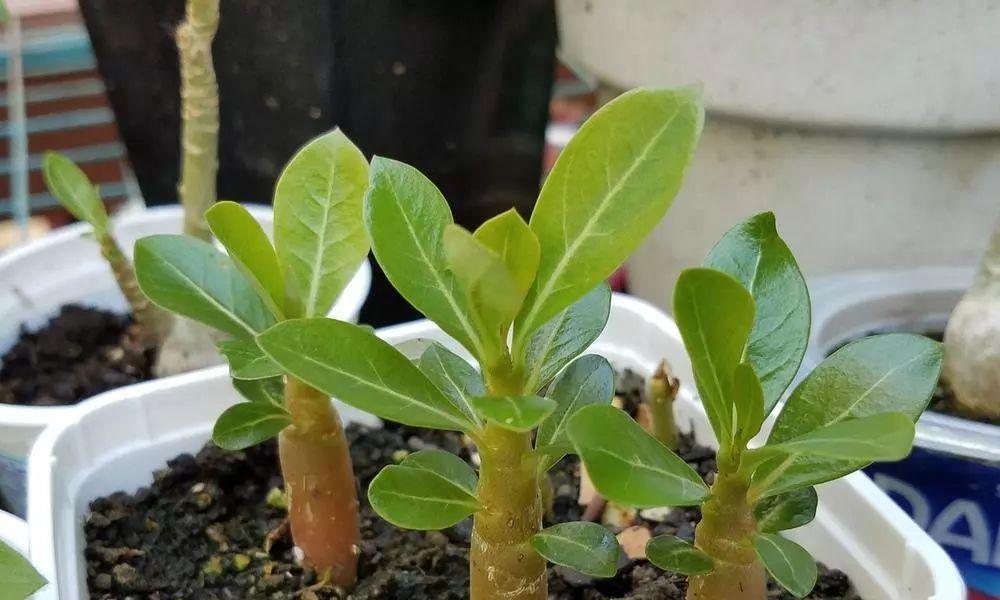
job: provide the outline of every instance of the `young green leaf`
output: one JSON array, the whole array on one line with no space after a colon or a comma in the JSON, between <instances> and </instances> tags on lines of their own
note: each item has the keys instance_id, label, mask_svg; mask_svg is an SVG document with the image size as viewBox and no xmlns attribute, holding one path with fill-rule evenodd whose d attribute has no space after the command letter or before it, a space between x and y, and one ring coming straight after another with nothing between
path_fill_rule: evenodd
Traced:
<instances>
[{"instance_id":1,"label":"young green leaf","mask_svg":"<svg viewBox=\"0 0 1000 600\"><path fill-rule=\"evenodd\" d=\"M476 425L454 404L405 356L366 328L326 318L310 318L285 321L257 336L257 342L264 352L286 372L314 387L348 404L386 419L413 426L464 431L476 430Z\"/></svg>"},{"instance_id":2,"label":"young green leaf","mask_svg":"<svg viewBox=\"0 0 1000 600\"><path fill-rule=\"evenodd\" d=\"M534 280L538 267L540 255L539 243L534 233L515 209L510 209L484 222L474 233L475 239L498 255L516 284L519 294L518 305L519 307Z\"/></svg>"},{"instance_id":3,"label":"young green leaf","mask_svg":"<svg viewBox=\"0 0 1000 600\"><path fill-rule=\"evenodd\" d=\"M274 378L249 380L239 379L233 379L232 383L234 387L241 396L250 402L268 403L276 405L280 407L284 407L284 384L281 377L272 377Z\"/></svg>"},{"instance_id":4,"label":"young green leaf","mask_svg":"<svg viewBox=\"0 0 1000 600\"><path fill-rule=\"evenodd\" d=\"M37 571L25 557L0 540L0 598L18 599L27 598L36 591L43 587L48 582Z\"/></svg>"},{"instance_id":5,"label":"young green leaf","mask_svg":"<svg viewBox=\"0 0 1000 600\"><path fill-rule=\"evenodd\" d=\"M583 408L570 420L567 431L574 448L581 457L596 488L609 500L638 508L697 505L708 497L709 490L695 470L639 426L633 419L619 409L606 405L591 405Z\"/></svg>"},{"instance_id":6,"label":"young green leaf","mask_svg":"<svg viewBox=\"0 0 1000 600\"><path fill-rule=\"evenodd\" d=\"M453 219L447 203L435 185L413 167L400 162L376 156L371 164L371 181L365 203L365 220L375 257L393 286L407 301L478 357L485 356L485 346L474 326L468 299L459 290L458 284L446 263L442 238L446 227Z\"/></svg>"},{"instance_id":7,"label":"young green leaf","mask_svg":"<svg viewBox=\"0 0 1000 600\"><path fill-rule=\"evenodd\" d=\"M157 305L225 332L239 339L249 339L274 323L275 319L246 278L236 267L231 258L204 241L181 235L155 235L138 240L135 246L135 265L138 282L144 294Z\"/></svg>"},{"instance_id":8,"label":"young green leaf","mask_svg":"<svg viewBox=\"0 0 1000 600\"><path fill-rule=\"evenodd\" d=\"M536 427L549 415L556 409L556 402L552 400L538 396L480 396L471 399L472 407L485 419L501 427L512 431L523 432L532 430Z\"/></svg>"},{"instance_id":9,"label":"young green leaf","mask_svg":"<svg viewBox=\"0 0 1000 600\"><path fill-rule=\"evenodd\" d=\"M747 359L761 377L761 382L764 392L764 415L769 414L795 376L806 350L810 327L810 303L805 281L791 252L777 232L773 213L767 212L752 217L728 231L711 251L704 265L735 277L750 293L756 306L755 318L746 353Z\"/></svg>"},{"instance_id":10,"label":"young green leaf","mask_svg":"<svg viewBox=\"0 0 1000 600\"><path fill-rule=\"evenodd\" d=\"M756 552L770 574L780 585L799 598L803 598L811 592L815 585L818 574L816 564L812 556L802 547L776 534L766 533L761 533L754 536L753 543Z\"/></svg>"},{"instance_id":11,"label":"young green leaf","mask_svg":"<svg viewBox=\"0 0 1000 600\"><path fill-rule=\"evenodd\" d=\"M537 391L550 382L567 364L590 346L598 337L606 325L610 310L611 296L610 288L602 282L576 302L555 316L536 331L528 341L524 354L524 362L527 372L525 389L533 392Z\"/></svg>"},{"instance_id":12,"label":"young green leaf","mask_svg":"<svg viewBox=\"0 0 1000 600\"><path fill-rule=\"evenodd\" d=\"M274 236L277 255L285 272L285 281L295 285L303 316L325 315L365 258L369 250L368 239L362 224L363 202L368 183L368 165L362 153L339 128L311 140L294 155L281 174L276 185L274 199Z\"/></svg>"},{"instance_id":13,"label":"young green leaf","mask_svg":"<svg viewBox=\"0 0 1000 600\"><path fill-rule=\"evenodd\" d=\"M664 215L679 189L703 125L703 110L697 94L691 91L637 89L621 95L591 116L563 150L543 185L529 223L540 243L541 255L536 281L516 322L514 347L520 347L536 329L577 300L612 273L635 250Z\"/></svg>"},{"instance_id":14,"label":"young green leaf","mask_svg":"<svg viewBox=\"0 0 1000 600\"><path fill-rule=\"evenodd\" d=\"M275 251L266 233L246 208L239 204L229 201L220 201L213 205L205 214L206 220L214 235L226 249L235 264L251 283L272 312L279 319L284 317L285 289L282 274Z\"/></svg>"},{"instance_id":15,"label":"young green leaf","mask_svg":"<svg viewBox=\"0 0 1000 600\"><path fill-rule=\"evenodd\" d=\"M418 367L439 390L479 426L482 425L476 412L469 403L472 397L485 395L486 391L480 374L472 365L437 342L431 342L419 357Z\"/></svg>"},{"instance_id":16,"label":"young green leaf","mask_svg":"<svg viewBox=\"0 0 1000 600\"><path fill-rule=\"evenodd\" d=\"M768 444L751 452L751 454L769 458L775 456L813 455L860 462L893 461L905 458L911 450L915 433L914 423L908 416L900 413L882 413L865 417L844 420L812 431L787 441L776 444Z\"/></svg>"},{"instance_id":17,"label":"young green leaf","mask_svg":"<svg viewBox=\"0 0 1000 600\"><path fill-rule=\"evenodd\" d=\"M273 438L292 422L290 416L284 408L268 402L243 402L230 407L223 412L217 420L213 429L212 437L215 444L226 450L241 450Z\"/></svg>"},{"instance_id":18,"label":"young green leaf","mask_svg":"<svg viewBox=\"0 0 1000 600\"><path fill-rule=\"evenodd\" d=\"M617 570L617 562L621 551L616 538L608 529L596 523L588 522L569 522L551 526L535 534L531 539L531 546L543 557L552 563L570 568L590 576L606 578L614 576Z\"/></svg>"},{"instance_id":19,"label":"young green leaf","mask_svg":"<svg viewBox=\"0 0 1000 600\"><path fill-rule=\"evenodd\" d=\"M401 463L401 466L429 471L441 477L472 495L476 495L477 477L471 466L454 454L440 450L426 449L407 455Z\"/></svg>"},{"instance_id":20,"label":"young green leaf","mask_svg":"<svg viewBox=\"0 0 1000 600\"><path fill-rule=\"evenodd\" d=\"M369 485L368 496L373 509L385 520L399 527L418 530L435 530L450 527L480 509L479 500L465 488L428 469L393 465L382 469Z\"/></svg>"},{"instance_id":21,"label":"young green leaf","mask_svg":"<svg viewBox=\"0 0 1000 600\"><path fill-rule=\"evenodd\" d=\"M647 559L661 569L690 576L702 574L710 572L714 566L714 562L712 558L686 541L672 535L660 535L649 540L645 548Z\"/></svg>"},{"instance_id":22,"label":"young green leaf","mask_svg":"<svg viewBox=\"0 0 1000 600\"><path fill-rule=\"evenodd\" d=\"M763 390L760 382L752 366L748 363L741 363L735 368L727 396L731 399L736 411L734 441L737 446L744 446L759 432L765 418L765 412Z\"/></svg>"},{"instance_id":23,"label":"young green leaf","mask_svg":"<svg viewBox=\"0 0 1000 600\"><path fill-rule=\"evenodd\" d=\"M743 286L730 275L707 268L696 268L683 271L677 280L674 296L674 310L676 321L691 360L697 387L710 422L723 449L728 448L733 439L733 402L725 396L733 374L742 359L754 318L753 299Z\"/></svg>"},{"instance_id":24,"label":"young green leaf","mask_svg":"<svg viewBox=\"0 0 1000 600\"><path fill-rule=\"evenodd\" d=\"M58 153L48 152L45 156L43 167L43 177L49 190L74 217L91 225L99 235L108 230L108 216L99 192L84 172L68 158Z\"/></svg>"},{"instance_id":25,"label":"young green leaf","mask_svg":"<svg viewBox=\"0 0 1000 600\"><path fill-rule=\"evenodd\" d=\"M597 355L585 355L572 362L554 382L547 396L556 402L556 409L538 428L535 445L540 448L549 445L569 443L565 427L576 412L585 406L596 404L610 404L614 394L614 373L612 367L605 358Z\"/></svg>"},{"instance_id":26,"label":"young green leaf","mask_svg":"<svg viewBox=\"0 0 1000 600\"><path fill-rule=\"evenodd\" d=\"M774 533L803 526L811 522L815 517L818 501L817 494L814 487L808 487L763 499L753 508L759 532Z\"/></svg>"},{"instance_id":27,"label":"young green leaf","mask_svg":"<svg viewBox=\"0 0 1000 600\"><path fill-rule=\"evenodd\" d=\"M250 380L271 378L283 375L283 371L272 361L267 357L254 341L239 339L235 340L225 340L218 343L217 347L226 359L230 367L230 374L235 379L245 379Z\"/></svg>"}]
</instances>

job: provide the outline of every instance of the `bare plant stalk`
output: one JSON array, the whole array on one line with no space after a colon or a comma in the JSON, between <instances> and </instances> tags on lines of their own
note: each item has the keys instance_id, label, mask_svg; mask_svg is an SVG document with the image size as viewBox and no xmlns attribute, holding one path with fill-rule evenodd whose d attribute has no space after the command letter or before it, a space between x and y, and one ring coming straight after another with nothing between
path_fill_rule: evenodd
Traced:
<instances>
[{"instance_id":1,"label":"bare plant stalk","mask_svg":"<svg viewBox=\"0 0 1000 600\"><path fill-rule=\"evenodd\" d=\"M530 545L531 537L541 529L543 509L535 462L531 457L531 433L512 432L488 422L479 448L481 463L478 495L485 508L475 514L470 551L470 600L545 600L547 596L546 562ZM495 380L489 383L489 393L493 395L516 395L521 392L518 386Z\"/></svg>"},{"instance_id":2,"label":"bare plant stalk","mask_svg":"<svg viewBox=\"0 0 1000 600\"><path fill-rule=\"evenodd\" d=\"M757 531L757 524L752 508L747 501L748 482L741 475L720 466L710 497L702 506L702 519L696 527L695 545L714 559L714 568L709 574L690 576L686 600L766 600L766 573L754 550L752 538Z\"/></svg>"},{"instance_id":3,"label":"bare plant stalk","mask_svg":"<svg viewBox=\"0 0 1000 600\"><path fill-rule=\"evenodd\" d=\"M678 434L674 417L673 404L679 389L679 380L672 376L667 363L664 359L660 364L650 380L647 399L652 419L652 432L655 438L672 450L676 450L678 446Z\"/></svg>"},{"instance_id":4,"label":"bare plant stalk","mask_svg":"<svg viewBox=\"0 0 1000 600\"><path fill-rule=\"evenodd\" d=\"M349 589L356 582L360 535L357 493L348 443L339 417L329 398L321 392L292 377L288 377L285 389L285 404L292 416L292 424L279 435L279 455L287 495L289 519L294 543L302 549L309 563L332 584Z\"/></svg>"},{"instance_id":5,"label":"bare plant stalk","mask_svg":"<svg viewBox=\"0 0 1000 600\"><path fill-rule=\"evenodd\" d=\"M205 211L216 201L216 189L218 164L219 99L217 81L212 59L211 47L218 27L220 15L219 0L188 0L186 4L186 18L175 34L180 57L182 137L181 142L181 178L178 188L181 203L184 208L184 233L207 241L211 239L211 233L204 216Z\"/></svg>"},{"instance_id":6,"label":"bare plant stalk","mask_svg":"<svg viewBox=\"0 0 1000 600\"><path fill-rule=\"evenodd\" d=\"M98 240L102 254L110 266L117 283L128 303L133 317L144 335L153 343L158 345L168 333L172 320L171 315L153 304L140 290L132 264L124 254L113 237L110 231L99 231L95 230L95 234Z\"/></svg>"}]
</instances>

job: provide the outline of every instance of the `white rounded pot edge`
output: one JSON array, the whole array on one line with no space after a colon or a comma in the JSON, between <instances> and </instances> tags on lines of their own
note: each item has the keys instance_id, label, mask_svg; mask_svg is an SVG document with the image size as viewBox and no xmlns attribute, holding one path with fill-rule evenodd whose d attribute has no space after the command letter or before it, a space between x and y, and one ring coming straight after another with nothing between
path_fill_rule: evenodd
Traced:
<instances>
[{"instance_id":1,"label":"white rounded pot edge","mask_svg":"<svg viewBox=\"0 0 1000 600\"><path fill-rule=\"evenodd\" d=\"M85 574L81 559L81 525L91 499L119 490L133 490L152 481L152 472L177 453L196 451L208 438L211 423L220 410L235 399L223 367L134 386L102 395L76 408L70 417L49 428L37 441L29 460L30 557L55 584L38 598L73 600L86 597ZM792 535L826 564L846 571L866 600L964 600L965 588L949 558L863 475L858 474L820 487L821 507L816 521ZM607 357L618 368L629 368L647 377L665 357L682 377L690 378L690 366L675 324L658 309L636 298L615 294L608 325L591 350ZM439 341L468 358L468 353L427 320L380 329L377 335L396 345L422 338ZM703 411L688 387L683 388L675 407L681 428L693 430L700 443L715 445L714 438Z\"/></svg>"},{"instance_id":2,"label":"white rounded pot edge","mask_svg":"<svg viewBox=\"0 0 1000 600\"><path fill-rule=\"evenodd\" d=\"M26 521L4 511L0 511L0 542L5 543L16 551L27 557L29 540L28 533L28 527Z\"/></svg>"}]
</instances>

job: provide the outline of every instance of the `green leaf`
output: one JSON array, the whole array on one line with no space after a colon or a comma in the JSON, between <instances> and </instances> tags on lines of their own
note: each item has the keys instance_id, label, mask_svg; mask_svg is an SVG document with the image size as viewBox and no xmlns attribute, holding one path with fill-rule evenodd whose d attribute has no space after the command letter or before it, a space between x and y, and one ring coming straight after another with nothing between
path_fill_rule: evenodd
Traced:
<instances>
[{"instance_id":1,"label":"green leaf","mask_svg":"<svg viewBox=\"0 0 1000 600\"><path fill-rule=\"evenodd\" d=\"M480 374L472 365L437 342L432 342L419 357L418 367L439 390L468 416L478 427L482 425L476 412L472 407L470 401L472 397L485 395L486 391Z\"/></svg>"},{"instance_id":2,"label":"green leaf","mask_svg":"<svg viewBox=\"0 0 1000 600\"><path fill-rule=\"evenodd\" d=\"M517 305L520 305L534 280L538 267L540 255L540 249L538 240L534 233L515 209L510 209L484 222L474 233L475 239L498 256L515 282L519 293Z\"/></svg>"},{"instance_id":3,"label":"green leaf","mask_svg":"<svg viewBox=\"0 0 1000 600\"><path fill-rule=\"evenodd\" d=\"M253 340L226 340L217 343L217 347L226 359L230 367L231 376L235 379L243 379L250 380L271 378L283 375L283 371L272 361L267 357Z\"/></svg>"},{"instance_id":4,"label":"green leaf","mask_svg":"<svg viewBox=\"0 0 1000 600\"><path fill-rule=\"evenodd\" d=\"M735 369L742 359L754 318L753 299L740 283L729 275L708 268L696 268L683 271L677 280L674 296L674 308L675 318L691 361L698 390L710 422L723 449L729 448L733 438L733 402L725 396Z\"/></svg>"},{"instance_id":5,"label":"green leaf","mask_svg":"<svg viewBox=\"0 0 1000 600\"><path fill-rule=\"evenodd\" d=\"M565 427L576 412L585 406L597 404L610 404L614 394L614 373L612 367L605 358L597 355L585 355L572 362L554 382L547 396L556 402L556 410L540 425L536 438L536 447L558 444L565 444L569 442Z\"/></svg>"},{"instance_id":6,"label":"green leaf","mask_svg":"<svg viewBox=\"0 0 1000 600\"><path fill-rule=\"evenodd\" d=\"M381 157L374 157L371 167L371 183L365 203L365 220L375 257L393 286L409 303L439 326L477 357L486 356L486 348L474 326L469 303L447 265L442 238L445 229L453 220L448 204L435 185L414 168L406 164Z\"/></svg>"},{"instance_id":7,"label":"green leaf","mask_svg":"<svg viewBox=\"0 0 1000 600\"><path fill-rule=\"evenodd\" d=\"M274 317L243 274L239 272L231 258L204 241L181 235L155 235L138 240L135 246L135 268L139 285L145 295L157 305L225 332L239 339L249 339L275 322Z\"/></svg>"},{"instance_id":8,"label":"green leaf","mask_svg":"<svg viewBox=\"0 0 1000 600\"><path fill-rule=\"evenodd\" d=\"M769 414L797 373L808 343L810 327L810 301L805 281L790 250L777 233L774 214L769 212L751 217L727 232L711 251L704 265L735 277L752 295L756 309L755 318L747 350L747 359L760 376L764 394L764 415Z\"/></svg>"},{"instance_id":9,"label":"green leaf","mask_svg":"<svg viewBox=\"0 0 1000 600\"><path fill-rule=\"evenodd\" d=\"M276 185L274 199L274 236L277 255L285 274L284 280L296 288L294 295L301 303L302 316L325 315L365 259L369 246L362 219L364 198L368 183L368 165L362 153L341 130L335 129L310 141L294 155L281 174Z\"/></svg>"},{"instance_id":10,"label":"green leaf","mask_svg":"<svg viewBox=\"0 0 1000 600\"><path fill-rule=\"evenodd\" d=\"M761 384L752 366L748 363L742 363L735 368L727 397L731 399L736 411L734 438L737 445L744 446L759 432L765 418L763 392Z\"/></svg>"},{"instance_id":11,"label":"green leaf","mask_svg":"<svg viewBox=\"0 0 1000 600\"><path fill-rule=\"evenodd\" d=\"M573 446L581 457L596 488L611 501L639 508L670 506L692 506L700 503L708 497L710 491L696 471L643 429L623 411L607 405L592 405L579 410L568 425L568 433Z\"/></svg>"},{"instance_id":12,"label":"green leaf","mask_svg":"<svg viewBox=\"0 0 1000 600\"><path fill-rule=\"evenodd\" d=\"M761 533L754 536L753 543L756 552L770 574L780 585L799 598L803 598L811 592L815 585L818 573L816 564L812 556L802 547L776 534L766 533Z\"/></svg>"},{"instance_id":13,"label":"green leaf","mask_svg":"<svg viewBox=\"0 0 1000 600\"><path fill-rule=\"evenodd\" d=\"M74 217L91 225L99 235L108 230L108 216L99 192L84 172L68 158L56 152L47 152L43 163L43 177L48 189Z\"/></svg>"},{"instance_id":14,"label":"green leaf","mask_svg":"<svg viewBox=\"0 0 1000 600\"><path fill-rule=\"evenodd\" d=\"M596 523L588 522L567 522L548 527L531 537L531 545L540 555L552 563L570 568L593 577L609 578L615 576L620 550L616 537L608 529Z\"/></svg>"},{"instance_id":15,"label":"green leaf","mask_svg":"<svg viewBox=\"0 0 1000 600\"><path fill-rule=\"evenodd\" d=\"M649 540L646 545L646 556L649 561L663 570L680 573L688 576L709 573L714 568L714 562L712 558L683 539L669 535L660 535Z\"/></svg>"},{"instance_id":16,"label":"green leaf","mask_svg":"<svg viewBox=\"0 0 1000 600\"><path fill-rule=\"evenodd\" d=\"M241 450L273 438L292 422L290 416L285 409L271 403L255 402L243 402L230 407L219 416L213 429L212 438L216 445L227 450Z\"/></svg>"},{"instance_id":17,"label":"green leaf","mask_svg":"<svg viewBox=\"0 0 1000 600\"><path fill-rule=\"evenodd\" d=\"M529 225L540 242L541 255L536 281L516 322L515 347L520 347L535 330L606 279L635 250L662 218L676 195L693 154L703 123L703 110L697 94L689 90L636 89L620 96L593 114L561 152L538 197Z\"/></svg>"},{"instance_id":18,"label":"green leaf","mask_svg":"<svg viewBox=\"0 0 1000 600\"><path fill-rule=\"evenodd\" d=\"M325 318L309 318L286 321L278 324L258 336L257 342L267 355L287 372L312 386L350 405L380 417L412 426L463 431L476 430L476 425L431 382L407 357L363 327Z\"/></svg>"},{"instance_id":19,"label":"green leaf","mask_svg":"<svg viewBox=\"0 0 1000 600\"><path fill-rule=\"evenodd\" d=\"M274 404L280 407L284 407L284 384L281 376L267 379L257 379L253 380L233 379L232 383L234 387L240 395L250 402L269 403Z\"/></svg>"},{"instance_id":20,"label":"green leaf","mask_svg":"<svg viewBox=\"0 0 1000 600\"><path fill-rule=\"evenodd\" d=\"M248 279L276 318L284 318L285 288L281 271L275 251L266 233L245 207L234 202L228 201L219 201L205 212L205 217L214 235L226 249L235 264Z\"/></svg>"},{"instance_id":21,"label":"green leaf","mask_svg":"<svg viewBox=\"0 0 1000 600\"><path fill-rule=\"evenodd\" d=\"M755 506L754 512L759 532L774 533L803 526L811 522L815 517L818 501L817 494L814 487L808 487L764 499Z\"/></svg>"},{"instance_id":22,"label":"green leaf","mask_svg":"<svg viewBox=\"0 0 1000 600\"><path fill-rule=\"evenodd\" d=\"M401 462L401 466L425 470L435 474L466 491L471 495L475 495L478 481L476 474L470 465L456 455L441 450L427 449L410 454Z\"/></svg>"},{"instance_id":23,"label":"green leaf","mask_svg":"<svg viewBox=\"0 0 1000 600\"><path fill-rule=\"evenodd\" d=\"M556 409L556 402L552 400L538 396L481 396L472 398L471 403L474 409L488 421L492 422L501 427L512 431L523 432L530 431L536 427L550 414Z\"/></svg>"},{"instance_id":24,"label":"green leaf","mask_svg":"<svg viewBox=\"0 0 1000 600\"><path fill-rule=\"evenodd\" d=\"M534 392L542 388L573 359L588 348L598 337L606 325L610 310L611 292L607 284L602 282L576 302L558 314L535 332L528 341L524 354L524 365L527 373L525 389Z\"/></svg>"},{"instance_id":25,"label":"green leaf","mask_svg":"<svg viewBox=\"0 0 1000 600\"><path fill-rule=\"evenodd\" d=\"M454 525L481 508L475 496L462 487L430 470L399 465L386 467L370 482L368 497L373 509L384 519L394 525L408 529L423 530L434 530L443 529Z\"/></svg>"},{"instance_id":26,"label":"green leaf","mask_svg":"<svg viewBox=\"0 0 1000 600\"><path fill-rule=\"evenodd\" d=\"M916 426L908 416L900 413L882 413L875 415L841 421L812 431L782 443L768 445L750 452L769 457L777 455L813 455L864 462L901 460L907 456L912 448Z\"/></svg>"},{"instance_id":27,"label":"green leaf","mask_svg":"<svg viewBox=\"0 0 1000 600\"><path fill-rule=\"evenodd\" d=\"M16 599L27 598L36 591L43 587L47 582L31 564L28 560L13 548L0 541L0 595L4 598Z\"/></svg>"}]
</instances>

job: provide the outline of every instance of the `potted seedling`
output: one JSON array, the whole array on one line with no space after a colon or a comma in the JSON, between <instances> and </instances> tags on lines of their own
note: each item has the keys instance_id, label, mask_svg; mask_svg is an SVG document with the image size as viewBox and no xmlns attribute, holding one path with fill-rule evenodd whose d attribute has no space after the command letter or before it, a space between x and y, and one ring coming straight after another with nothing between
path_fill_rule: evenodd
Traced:
<instances>
[{"instance_id":1,"label":"potted seedling","mask_svg":"<svg viewBox=\"0 0 1000 600\"><path fill-rule=\"evenodd\" d=\"M362 204L368 181L368 165L363 155L339 129L308 142L291 160L278 180L274 198L275 232L274 246L252 215L240 205L229 201L216 204L205 213L212 233L229 252L228 256L198 237L178 235L151 236L137 241L135 252L138 281L144 294L161 307L204 324L232 337L218 344L229 363L235 386L248 400L229 408L218 418L212 438L222 448L239 450L277 436L292 536L311 565L332 583L348 588L355 580L359 535L358 508L351 460L341 421L328 395L289 375L260 351L253 338L278 321L326 315L366 257L369 247L362 221Z\"/></svg>"}]
</instances>

